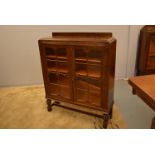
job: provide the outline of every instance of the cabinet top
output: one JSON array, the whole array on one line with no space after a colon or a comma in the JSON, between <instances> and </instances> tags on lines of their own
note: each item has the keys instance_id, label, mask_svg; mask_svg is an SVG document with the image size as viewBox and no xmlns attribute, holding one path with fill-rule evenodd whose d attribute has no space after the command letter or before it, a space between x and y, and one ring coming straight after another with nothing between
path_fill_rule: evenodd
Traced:
<instances>
[{"instance_id":1,"label":"cabinet top","mask_svg":"<svg viewBox=\"0 0 155 155\"><path fill-rule=\"evenodd\" d=\"M103 33L99 32L54 32L53 31L52 36L45 38L41 38L40 41L63 41L68 42L66 41L73 42L105 42L109 43L115 40L112 36L112 33L108 32Z\"/></svg>"},{"instance_id":2,"label":"cabinet top","mask_svg":"<svg viewBox=\"0 0 155 155\"><path fill-rule=\"evenodd\" d=\"M143 31L150 32L155 32L155 25L148 25L144 26L141 30Z\"/></svg>"},{"instance_id":3,"label":"cabinet top","mask_svg":"<svg viewBox=\"0 0 155 155\"><path fill-rule=\"evenodd\" d=\"M112 33L108 32L104 33L98 32L53 32L52 34L53 38L108 38L112 37Z\"/></svg>"}]
</instances>

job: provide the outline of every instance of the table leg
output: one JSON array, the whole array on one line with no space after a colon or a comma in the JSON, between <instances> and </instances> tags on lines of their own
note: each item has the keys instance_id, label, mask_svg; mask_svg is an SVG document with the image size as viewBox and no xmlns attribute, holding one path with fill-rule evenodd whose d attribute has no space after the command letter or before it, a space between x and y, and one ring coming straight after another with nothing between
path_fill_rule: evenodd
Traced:
<instances>
[{"instance_id":1,"label":"table leg","mask_svg":"<svg viewBox=\"0 0 155 155\"><path fill-rule=\"evenodd\" d=\"M136 95L136 91L137 90L133 89L132 90L133 95Z\"/></svg>"},{"instance_id":2,"label":"table leg","mask_svg":"<svg viewBox=\"0 0 155 155\"><path fill-rule=\"evenodd\" d=\"M152 122L151 129L155 129L155 117L153 117Z\"/></svg>"}]
</instances>

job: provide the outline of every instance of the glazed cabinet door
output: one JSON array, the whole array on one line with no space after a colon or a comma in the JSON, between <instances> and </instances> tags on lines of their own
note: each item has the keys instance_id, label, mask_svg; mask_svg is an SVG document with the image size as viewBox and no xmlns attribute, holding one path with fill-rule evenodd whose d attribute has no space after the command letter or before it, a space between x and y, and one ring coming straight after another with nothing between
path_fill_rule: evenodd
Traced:
<instances>
[{"instance_id":1,"label":"glazed cabinet door","mask_svg":"<svg viewBox=\"0 0 155 155\"><path fill-rule=\"evenodd\" d=\"M53 45L47 44L49 45L44 45L43 49L44 51L44 58L46 72L47 86L48 87L47 94L55 98L56 99L62 99L71 100L73 99L72 88L72 81L71 74L72 70L71 63L70 59L71 60L70 56L71 56L69 49L71 49L67 46L59 46Z\"/></svg>"},{"instance_id":2,"label":"glazed cabinet door","mask_svg":"<svg viewBox=\"0 0 155 155\"><path fill-rule=\"evenodd\" d=\"M149 47L148 52L149 50L148 54L147 63L147 69L151 70L155 69L155 34L149 38Z\"/></svg>"},{"instance_id":3,"label":"glazed cabinet door","mask_svg":"<svg viewBox=\"0 0 155 155\"><path fill-rule=\"evenodd\" d=\"M79 46L74 48L74 53L75 61L74 59L75 72L75 76L74 74L75 80L75 90L74 88L75 96L75 101L79 103L80 104L92 107L102 107L103 95L102 96L103 76L103 67L105 64L105 54L102 47L94 47L88 46L90 47L84 46Z\"/></svg>"}]
</instances>

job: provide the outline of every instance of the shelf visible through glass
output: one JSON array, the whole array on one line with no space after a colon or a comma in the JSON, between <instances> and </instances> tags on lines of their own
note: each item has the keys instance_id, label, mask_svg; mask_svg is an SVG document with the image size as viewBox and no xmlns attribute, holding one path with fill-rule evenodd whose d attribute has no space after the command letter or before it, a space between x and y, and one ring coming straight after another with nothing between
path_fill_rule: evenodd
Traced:
<instances>
[{"instance_id":1,"label":"shelf visible through glass","mask_svg":"<svg viewBox=\"0 0 155 155\"><path fill-rule=\"evenodd\" d=\"M45 57L48 59L54 59L55 60L57 59L60 60L58 59L63 60L67 60L67 57L65 56L59 56L49 55Z\"/></svg>"},{"instance_id":2,"label":"shelf visible through glass","mask_svg":"<svg viewBox=\"0 0 155 155\"><path fill-rule=\"evenodd\" d=\"M99 65L95 65L84 63L76 63L75 69L76 71L76 75L79 76L86 76L94 78L100 78L101 76L101 66Z\"/></svg>"},{"instance_id":3,"label":"shelf visible through glass","mask_svg":"<svg viewBox=\"0 0 155 155\"><path fill-rule=\"evenodd\" d=\"M74 59L78 62L82 62L87 63L87 62L90 63L101 63L101 60L97 59L91 59L79 58Z\"/></svg>"},{"instance_id":4,"label":"shelf visible through glass","mask_svg":"<svg viewBox=\"0 0 155 155\"><path fill-rule=\"evenodd\" d=\"M59 59L66 60L67 58L67 49L63 48L57 48L59 47L55 48L57 47L53 48L51 47L47 47L45 48L46 54L46 58L51 59Z\"/></svg>"},{"instance_id":5,"label":"shelf visible through glass","mask_svg":"<svg viewBox=\"0 0 155 155\"><path fill-rule=\"evenodd\" d=\"M83 62L94 63L101 63L101 62L103 58L103 52L101 50L94 48L90 48L86 49L82 48L78 48L76 49L75 50L75 60L79 62Z\"/></svg>"},{"instance_id":6,"label":"shelf visible through glass","mask_svg":"<svg viewBox=\"0 0 155 155\"><path fill-rule=\"evenodd\" d=\"M47 67L48 72L56 72L63 73L67 74L69 71L68 62L64 61L53 61L48 59L47 61L47 65L48 69Z\"/></svg>"}]
</instances>

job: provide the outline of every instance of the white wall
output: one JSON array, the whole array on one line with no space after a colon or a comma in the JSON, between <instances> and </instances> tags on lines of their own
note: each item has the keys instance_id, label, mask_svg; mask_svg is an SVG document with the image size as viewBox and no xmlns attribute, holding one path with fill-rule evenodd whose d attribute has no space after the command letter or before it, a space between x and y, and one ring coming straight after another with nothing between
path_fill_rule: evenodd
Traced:
<instances>
[{"instance_id":1,"label":"white wall","mask_svg":"<svg viewBox=\"0 0 155 155\"><path fill-rule=\"evenodd\" d=\"M112 32L114 37L117 39L117 44L116 67L116 78L124 78L132 74L132 65L130 64L131 60L128 53L131 50L128 50L129 44L129 39L132 40L132 38L129 38L129 31L131 28L131 26L123 25L114 26L116 25L107 26L109 25L99 26L66 26L60 25L62 26L0 26L0 86L21 85L33 84L42 83L42 75L40 61L39 51L37 42L39 38L50 36L52 32L56 31L59 32L63 31L74 32L72 31L79 32ZM136 47L136 42L135 45Z\"/></svg>"}]
</instances>

